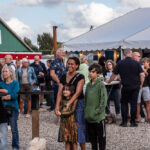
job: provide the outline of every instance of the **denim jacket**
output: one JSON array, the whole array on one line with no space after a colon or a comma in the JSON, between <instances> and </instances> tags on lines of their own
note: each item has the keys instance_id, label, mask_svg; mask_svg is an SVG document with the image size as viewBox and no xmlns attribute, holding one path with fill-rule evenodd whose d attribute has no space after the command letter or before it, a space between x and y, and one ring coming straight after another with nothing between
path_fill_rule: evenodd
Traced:
<instances>
[{"instance_id":1,"label":"denim jacket","mask_svg":"<svg viewBox=\"0 0 150 150\"><path fill-rule=\"evenodd\" d=\"M37 80L36 75L33 68L29 66L27 70L28 78L29 83L32 84L33 82L34 80L36 84ZM18 78L20 85L22 82L23 69L23 67L22 69L22 67L18 69Z\"/></svg>"}]
</instances>

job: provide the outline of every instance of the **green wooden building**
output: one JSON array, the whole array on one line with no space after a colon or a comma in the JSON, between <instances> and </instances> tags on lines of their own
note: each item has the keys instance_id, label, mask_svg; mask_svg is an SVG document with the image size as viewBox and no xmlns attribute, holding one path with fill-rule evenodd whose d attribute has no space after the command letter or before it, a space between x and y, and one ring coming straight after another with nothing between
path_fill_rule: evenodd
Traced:
<instances>
[{"instance_id":1,"label":"green wooden building","mask_svg":"<svg viewBox=\"0 0 150 150\"><path fill-rule=\"evenodd\" d=\"M1 18L0 17L0 52L32 52L32 49L17 35Z\"/></svg>"}]
</instances>

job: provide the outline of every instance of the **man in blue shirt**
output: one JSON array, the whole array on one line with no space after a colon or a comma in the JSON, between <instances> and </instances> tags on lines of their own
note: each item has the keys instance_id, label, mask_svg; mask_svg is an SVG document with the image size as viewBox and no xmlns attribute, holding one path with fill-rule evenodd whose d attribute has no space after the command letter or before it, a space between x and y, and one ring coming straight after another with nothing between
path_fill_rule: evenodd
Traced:
<instances>
[{"instance_id":1,"label":"man in blue shirt","mask_svg":"<svg viewBox=\"0 0 150 150\"><path fill-rule=\"evenodd\" d=\"M64 61L65 52L63 52L65 51L61 48L57 50L56 53L56 59L54 59L51 63L50 70L50 74L53 80L52 87L54 91L54 102L52 103L51 110L54 110L55 108L56 100L57 98L58 88L60 81L61 77L65 74L66 74L66 69L63 61Z\"/></svg>"},{"instance_id":2,"label":"man in blue shirt","mask_svg":"<svg viewBox=\"0 0 150 150\"><path fill-rule=\"evenodd\" d=\"M128 107L128 103L132 104L131 105L131 122L130 120L131 125L129 126L134 127L138 126L137 125L135 121L136 117L137 109L137 102L139 91L143 84L144 80L144 74L140 64L136 61L132 59L132 52L130 49L126 49L124 52L125 58L119 62L118 63L115 68L114 67L113 73L108 82L109 83L114 80L115 77L119 74L121 78L122 87L121 92L122 96L121 101L121 107L122 119L122 123L119 125L125 127L127 126L127 119Z\"/></svg>"}]
</instances>

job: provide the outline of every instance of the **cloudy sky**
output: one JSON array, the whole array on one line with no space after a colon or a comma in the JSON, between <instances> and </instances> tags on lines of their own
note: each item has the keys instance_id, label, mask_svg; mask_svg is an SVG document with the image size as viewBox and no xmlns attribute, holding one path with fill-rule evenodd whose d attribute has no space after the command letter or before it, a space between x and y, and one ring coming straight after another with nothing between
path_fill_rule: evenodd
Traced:
<instances>
[{"instance_id":1,"label":"cloudy sky","mask_svg":"<svg viewBox=\"0 0 150 150\"><path fill-rule=\"evenodd\" d=\"M103 24L109 21L134 9L141 7L150 7L150 0L0 0L0 16L18 35L22 38L26 36L32 40L35 45L36 41L37 34L41 34L44 32L48 32L52 34L52 26L58 26L58 40L62 42L66 41L88 31L89 31L91 24L95 28L102 24Z\"/></svg>"}]
</instances>

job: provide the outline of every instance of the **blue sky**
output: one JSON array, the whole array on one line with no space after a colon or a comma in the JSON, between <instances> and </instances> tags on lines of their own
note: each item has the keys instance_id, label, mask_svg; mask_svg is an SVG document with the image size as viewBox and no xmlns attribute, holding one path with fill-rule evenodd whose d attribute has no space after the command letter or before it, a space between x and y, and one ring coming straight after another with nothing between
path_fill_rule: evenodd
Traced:
<instances>
[{"instance_id":1,"label":"blue sky","mask_svg":"<svg viewBox=\"0 0 150 150\"><path fill-rule=\"evenodd\" d=\"M58 25L58 40L63 42L83 33L89 30L90 25L96 27L113 19L121 15L125 14L125 13L138 7L150 6L150 0L93 0L0 0L0 17L22 38L26 36L32 40L36 45L36 38L37 34L41 34L44 32L49 32L52 34L52 25Z\"/></svg>"}]
</instances>

